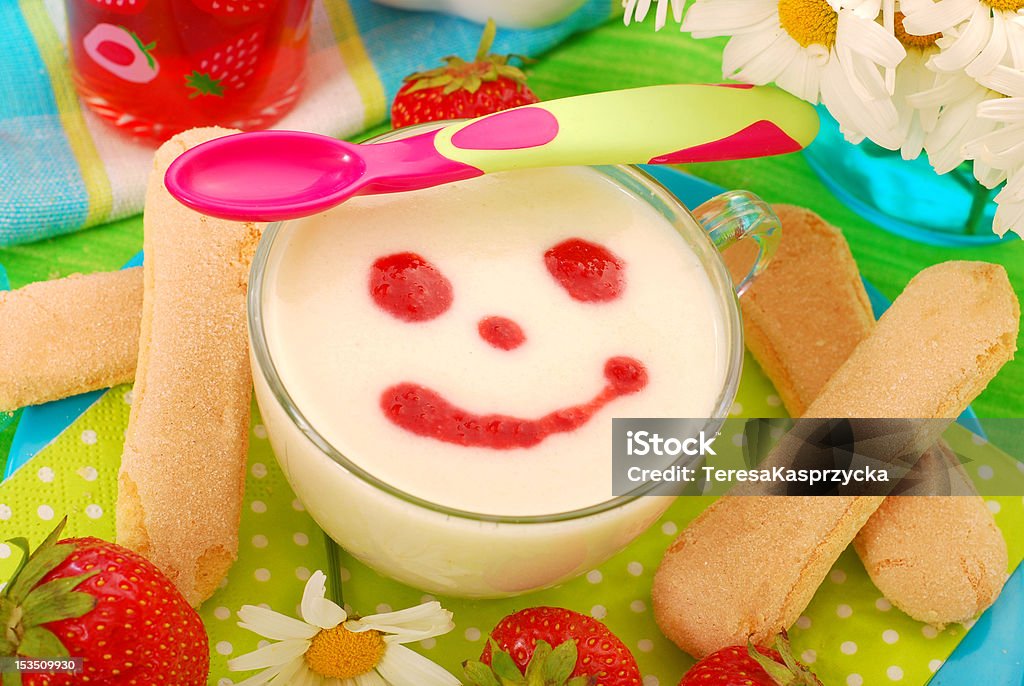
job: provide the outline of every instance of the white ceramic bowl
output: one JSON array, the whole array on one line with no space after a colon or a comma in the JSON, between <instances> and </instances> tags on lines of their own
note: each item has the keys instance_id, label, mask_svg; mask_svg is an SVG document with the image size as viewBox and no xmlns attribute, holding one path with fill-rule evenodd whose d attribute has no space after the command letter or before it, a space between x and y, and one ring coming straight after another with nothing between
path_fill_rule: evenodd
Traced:
<instances>
[{"instance_id":1,"label":"white ceramic bowl","mask_svg":"<svg viewBox=\"0 0 1024 686\"><path fill-rule=\"evenodd\" d=\"M535 28L545 26L561 20L584 4L585 0L376 0L378 3L402 9L421 11L432 11L455 15L483 24L490 18L499 26L514 28Z\"/></svg>"}]
</instances>

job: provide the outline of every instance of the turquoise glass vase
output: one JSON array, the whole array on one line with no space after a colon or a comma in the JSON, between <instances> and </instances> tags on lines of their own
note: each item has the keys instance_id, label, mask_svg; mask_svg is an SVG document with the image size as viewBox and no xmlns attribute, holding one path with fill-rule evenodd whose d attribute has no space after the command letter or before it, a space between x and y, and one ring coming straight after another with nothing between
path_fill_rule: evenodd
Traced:
<instances>
[{"instance_id":1,"label":"turquoise glass vase","mask_svg":"<svg viewBox=\"0 0 1024 686\"><path fill-rule=\"evenodd\" d=\"M1011 231L1002 239L991 230L996 206L992 199L997 191L984 188L972 176L970 163L966 163L946 175L936 175L924 154L915 160L903 160L899 152L885 149L867 140L855 146L845 140L836 122L823 106L818 107L822 125L817 139L804 152L806 159L828 188L845 204L862 216L891 233L926 244L941 246L972 246L992 244L1016 238Z\"/></svg>"}]
</instances>

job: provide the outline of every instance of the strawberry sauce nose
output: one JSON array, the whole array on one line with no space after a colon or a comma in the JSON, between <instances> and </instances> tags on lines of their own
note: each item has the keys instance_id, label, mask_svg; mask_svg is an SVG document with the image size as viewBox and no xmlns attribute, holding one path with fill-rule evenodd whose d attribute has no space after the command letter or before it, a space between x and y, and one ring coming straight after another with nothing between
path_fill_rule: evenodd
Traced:
<instances>
[{"instance_id":1,"label":"strawberry sauce nose","mask_svg":"<svg viewBox=\"0 0 1024 686\"><path fill-rule=\"evenodd\" d=\"M520 326L508 318L497 316L489 316L480 320L478 324L478 331L480 335L487 343L496 348L507 351L515 349L525 342L525 336Z\"/></svg>"}]
</instances>

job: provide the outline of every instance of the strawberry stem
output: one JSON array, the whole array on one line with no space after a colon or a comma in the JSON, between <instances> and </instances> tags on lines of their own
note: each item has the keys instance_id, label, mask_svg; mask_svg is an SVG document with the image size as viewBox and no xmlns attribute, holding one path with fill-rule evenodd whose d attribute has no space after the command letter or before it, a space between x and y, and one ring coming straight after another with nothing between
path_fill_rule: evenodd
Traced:
<instances>
[{"instance_id":1,"label":"strawberry stem","mask_svg":"<svg viewBox=\"0 0 1024 686\"><path fill-rule=\"evenodd\" d=\"M487 20L475 58L476 63L485 61L489 54L495 38L497 27L492 18Z\"/></svg>"}]
</instances>

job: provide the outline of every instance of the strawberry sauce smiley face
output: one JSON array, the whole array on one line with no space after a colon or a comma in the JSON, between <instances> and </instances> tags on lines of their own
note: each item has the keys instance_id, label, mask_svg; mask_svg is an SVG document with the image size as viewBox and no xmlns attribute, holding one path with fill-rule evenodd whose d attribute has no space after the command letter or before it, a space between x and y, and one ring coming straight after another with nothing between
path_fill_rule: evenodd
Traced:
<instances>
[{"instance_id":1,"label":"strawberry sauce smiley face","mask_svg":"<svg viewBox=\"0 0 1024 686\"><path fill-rule=\"evenodd\" d=\"M572 431L585 424L598 411L619 397L640 392L647 385L648 373L643 363L629 356L612 356L604 364L605 386L588 401L552 411L538 418L524 418L495 413L482 414L453 405L441 393L414 382L397 383L382 392L379 405L386 417L397 426L414 434L457 445L501 450L532 447L553 434ZM418 326L426 325L449 310L455 296L453 286L438 267L416 253L402 251L379 258L372 265L369 276L369 292L376 306L394 318ZM572 299L588 306L597 306L621 298L627 283L625 263L605 247L579 238L571 238L550 248L542 255L547 271ZM528 335L516 321L502 316L493 315L481 318L477 326L480 339L495 349L511 352L528 342Z\"/></svg>"}]
</instances>

